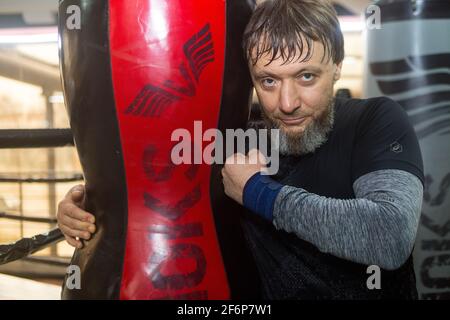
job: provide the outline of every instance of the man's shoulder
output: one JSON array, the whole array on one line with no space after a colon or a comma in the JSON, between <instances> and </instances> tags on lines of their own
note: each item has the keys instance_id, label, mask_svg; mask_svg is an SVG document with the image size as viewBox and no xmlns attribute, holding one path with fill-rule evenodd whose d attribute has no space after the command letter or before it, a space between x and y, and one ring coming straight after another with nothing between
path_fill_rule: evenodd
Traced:
<instances>
[{"instance_id":1,"label":"man's shoulder","mask_svg":"<svg viewBox=\"0 0 450 320\"><path fill-rule=\"evenodd\" d=\"M385 97L378 97L361 101L365 106L355 127L353 145L355 149L352 162L353 166L352 180L353 182L361 176L370 172L387 169L394 169L403 170L412 173L418 177L423 181L423 164L421 156L420 148L414 128L409 119L408 115L401 105L392 99Z\"/></svg>"},{"instance_id":2,"label":"man's shoulder","mask_svg":"<svg viewBox=\"0 0 450 320\"><path fill-rule=\"evenodd\" d=\"M378 96L380 97L375 97L363 99L353 98L348 99L346 98L336 98L336 107L342 109L342 111L349 112L361 113L372 112L382 109L386 109L392 107L396 108L400 107L399 104L390 98L385 96Z\"/></svg>"},{"instance_id":3,"label":"man's shoulder","mask_svg":"<svg viewBox=\"0 0 450 320\"><path fill-rule=\"evenodd\" d=\"M337 113L342 115L349 120L356 123L359 127L366 127L375 124L384 123L384 124L407 121L407 114L397 102L384 96L365 99L336 99L336 109Z\"/></svg>"}]
</instances>

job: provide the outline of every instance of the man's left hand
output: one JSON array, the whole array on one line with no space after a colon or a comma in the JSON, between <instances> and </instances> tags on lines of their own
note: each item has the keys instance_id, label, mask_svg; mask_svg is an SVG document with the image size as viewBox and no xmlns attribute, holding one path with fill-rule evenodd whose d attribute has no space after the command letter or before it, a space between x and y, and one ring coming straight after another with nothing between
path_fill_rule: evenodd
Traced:
<instances>
[{"instance_id":1,"label":"man's left hand","mask_svg":"<svg viewBox=\"0 0 450 320\"><path fill-rule=\"evenodd\" d=\"M240 153L234 154L226 159L224 167L222 170L223 181L225 192L228 196L243 206L243 192L246 182L257 172L267 171L266 163L266 159L260 151L256 149L251 149L247 156Z\"/></svg>"}]
</instances>

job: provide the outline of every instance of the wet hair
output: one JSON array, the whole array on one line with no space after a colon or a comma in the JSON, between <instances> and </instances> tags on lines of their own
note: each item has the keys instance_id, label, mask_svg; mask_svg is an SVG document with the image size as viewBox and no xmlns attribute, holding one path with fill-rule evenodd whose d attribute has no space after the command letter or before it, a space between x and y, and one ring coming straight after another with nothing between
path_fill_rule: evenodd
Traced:
<instances>
[{"instance_id":1,"label":"wet hair","mask_svg":"<svg viewBox=\"0 0 450 320\"><path fill-rule=\"evenodd\" d=\"M268 64L281 57L285 63L292 62L297 55L301 57L305 54L302 62L310 59L313 53L313 42L318 41L324 46L324 54L322 60L331 58L335 64L339 64L344 58L344 41L335 9L328 0L267 0L257 6L247 26L243 36L243 48L247 59L255 65L260 58L267 54L271 54L271 58Z\"/></svg>"}]
</instances>

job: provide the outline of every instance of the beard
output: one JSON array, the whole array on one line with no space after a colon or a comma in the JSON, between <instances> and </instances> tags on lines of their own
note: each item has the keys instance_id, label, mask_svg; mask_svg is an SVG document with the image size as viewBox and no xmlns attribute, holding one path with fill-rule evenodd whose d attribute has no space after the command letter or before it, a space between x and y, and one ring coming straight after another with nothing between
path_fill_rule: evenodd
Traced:
<instances>
[{"instance_id":1,"label":"beard","mask_svg":"<svg viewBox=\"0 0 450 320\"><path fill-rule=\"evenodd\" d=\"M268 129L279 129L279 136L278 147L280 155L291 156L299 156L314 152L317 149L327 141L329 132L332 130L334 123L334 99L331 99L325 111L321 114L319 118L313 120L310 124L306 126L303 132L291 132L284 130L280 123L274 119L270 118L262 111L262 117ZM273 141L272 141L272 143L278 143Z\"/></svg>"}]
</instances>

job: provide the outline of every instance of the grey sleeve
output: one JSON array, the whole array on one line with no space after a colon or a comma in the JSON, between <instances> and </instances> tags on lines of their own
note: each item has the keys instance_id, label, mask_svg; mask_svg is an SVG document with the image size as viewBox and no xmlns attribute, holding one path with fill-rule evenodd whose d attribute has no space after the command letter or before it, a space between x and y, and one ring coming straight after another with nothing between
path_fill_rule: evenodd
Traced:
<instances>
[{"instance_id":1,"label":"grey sleeve","mask_svg":"<svg viewBox=\"0 0 450 320\"><path fill-rule=\"evenodd\" d=\"M381 268L391 270L399 268L408 258L413 248L421 211L423 192L423 187L419 178L412 174L405 171L389 169L372 172L360 177L354 182L353 187L356 198L345 200L328 198L310 193L303 189L284 185L276 199L274 205L273 222L276 228L294 233L302 239L314 245L321 251L351 261L367 265L377 265Z\"/></svg>"}]
</instances>

